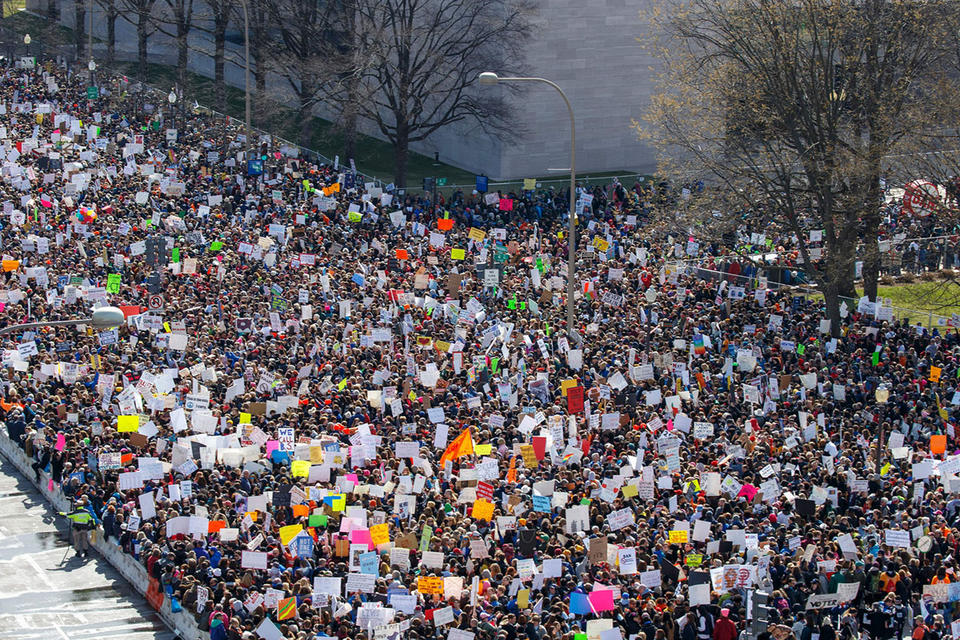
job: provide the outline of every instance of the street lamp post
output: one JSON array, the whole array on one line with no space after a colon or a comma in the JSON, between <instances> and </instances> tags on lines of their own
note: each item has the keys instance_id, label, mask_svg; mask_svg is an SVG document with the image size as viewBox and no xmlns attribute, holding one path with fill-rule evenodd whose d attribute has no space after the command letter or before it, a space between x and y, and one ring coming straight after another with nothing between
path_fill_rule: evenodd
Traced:
<instances>
[{"instance_id":1,"label":"street lamp post","mask_svg":"<svg viewBox=\"0 0 960 640\"><path fill-rule=\"evenodd\" d=\"M93 61L94 59L93 44L93 34L92 36L94 22L93 15L93 0L88 0L88 7L87 12L89 16L88 43L88 54L91 65L95 65ZM93 68L91 68L90 81L90 85L93 86Z\"/></svg>"},{"instance_id":2,"label":"street lamp post","mask_svg":"<svg viewBox=\"0 0 960 640\"><path fill-rule=\"evenodd\" d=\"M245 156L245 160L248 164L250 160L251 140L251 99L249 79L250 71L249 25L248 10L248 4L247 0L241 0L244 19L245 70L244 78L245 84L245 137L246 141Z\"/></svg>"},{"instance_id":3,"label":"street lamp post","mask_svg":"<svg viewBox=\"0 0 960 640\"><path fill-rule=\"evenodd\" d=\"M177 96L175 90L171 88L171 90L167 97L168 102L170 106L170 120L172 128L176 129L175 110L175 104L177 100Z\"/></svg>"},{"instance_id":4,"label":"street lamp post","mask_svg":"<svg viewBox=\"0 0 960 640\"><path fill-rule=\"evenodd\" d=\"M108 329L122 325L125 320L124 312L116 307L106 306L94 309L90 318L82 318L54 321L46 321L13 325L0 328L0 335L4 335L19 331L23 331L48 327L73 326L84 324L88 324L97 329Z\"/></svg>"},{"instance_id":5,"label":"street lamp post","mask_svg":"<svg viewBox=\"0 0 960 640\"><path fill-rule=\"evenodd\" d=\"M89 86L91 87L95 86L94 83L94 72L96 69L96 64L92 56L88 63L89 77Z\"/></svg>"},{"instance_id":6,"label":"street lamp post","mask_svg":"<svg viewBox=\"0 0 960 640\"><path fill-rule=\"evenodd\" d=\"M486 86L495 85L499 83L524 82L533 82L546 84L555 89L562 97L566 105L570 118L571 133L570 160L570 205L568 235L568 272L567 295L567 327L568 333L572 338L575 334L575 301L576 285L575 281L576 273L576 218L575 203L576 199L575 184L575 122L573 109L565 93L557 84L547 79L535 77L501 77L492 72L484 72L479 74L478 79L479 83Z\"/></svg>"},{"instance_id":7,"label":"street lamp post","mask_svg":"<svg viewBox=\"0 0 960 640\"><path fill-rule=\"evenodd\" d=\"M24 35L23 41L25 45L27 58L28 56L29 58L30 50L30 45L32 41L32 39L29 33L28 33Z\"/></svg>"}]
</instances>

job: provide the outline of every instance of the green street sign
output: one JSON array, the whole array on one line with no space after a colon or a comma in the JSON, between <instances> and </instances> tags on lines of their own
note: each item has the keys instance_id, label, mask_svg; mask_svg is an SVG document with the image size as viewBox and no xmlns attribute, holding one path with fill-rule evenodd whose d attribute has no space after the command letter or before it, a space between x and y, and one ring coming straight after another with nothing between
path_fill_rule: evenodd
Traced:
<instances>
[{"instance_id":1,"label":"green street sign","mask_svg":"<svg viewBox=\"0 0 960 640\"><path fill-rule=\"evenodd\" d=\"M447 183L447 178L437 178L437 186L445 186Z\"/></svg>"},{"instance_id":2,"label":"green street sign","mask_svg":"<svg viewBox=\"0 0 960 640\"><path fill-rule=\"evenodd\" d=\"M89 86L86 90L88 100L94 100L99 98L99 88L95 86Z\"/></svg>"}]
</instances>

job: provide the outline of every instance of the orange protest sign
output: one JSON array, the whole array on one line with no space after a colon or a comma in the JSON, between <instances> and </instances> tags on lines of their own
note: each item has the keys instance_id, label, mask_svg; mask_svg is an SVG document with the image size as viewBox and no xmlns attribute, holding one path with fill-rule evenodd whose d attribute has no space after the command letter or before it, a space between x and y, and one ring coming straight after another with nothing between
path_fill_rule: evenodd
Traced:
<instances>
[{"instance_id":1,"label":"orange protest sign","mask_svg":"<svg viewBox=\"0 0 960 640\"><path fill-rule=\"evenodd\" d=\"M17 270L19 268L20 262L19 260L2 260L2 268L4 272L8 272Z\"/></svg>"},{"instance_id":2,"label":"orange protest sign","mask_svg":"<svg viewBox=\"0 0 960 640\"><path fill-rule=\"evenodd\" d=\"M942 368L933 366L931 366L930 369L929 379L931 382L938 383L942 372Z\"/></svg>"},{"instance_id":3,"label":"orange protest sign","mask_svg":"<svg viewBox=\"0 0 960 640\"><path fill-rule=\"evenodd\" d=\"M454 223L454 219L450 218L442 218L437 220L437 224L438 230L445 232L450 231L453 227Z\"/></svg>"},{"instance_id":4,"label":"orange protest sign","mask_svg":"<svg viewBox=\"0 0 960 640\"><path fill-rule=\"evenodd\" d=\"M947 435L932 435L930 441L930 450L932 454L937 455L945 453L947 441Z\"/></svg>"},{"instance_id":5,"label":"orange protest sign","mask_svg":"<svg viewBox=\"0 0 960 640\"><path fill-rule=\"evenodd\" d=\"M310 506L303 504L297 505L292 505L292 509L294 517L306 517L310 515Z\"/></svg>"}]
</instances>

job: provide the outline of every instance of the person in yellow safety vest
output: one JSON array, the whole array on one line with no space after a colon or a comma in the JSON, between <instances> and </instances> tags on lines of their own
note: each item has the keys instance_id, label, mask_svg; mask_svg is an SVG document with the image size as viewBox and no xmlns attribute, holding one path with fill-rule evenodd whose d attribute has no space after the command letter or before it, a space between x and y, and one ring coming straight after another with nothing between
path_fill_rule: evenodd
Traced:
<instances>
[{"instance_id":1,"label":"person in yellow safety vest","mask_svg":"<svg viewBox=\"0 0 960 640\"><path fill-rule=\"evenodd\" d=\"M74 511L69 513L60 511L60 515L64 516L71 521L72 539L74 547L76 551L76 555L85 557L89 555L89 548L88 531L94 527L95 522L91 513L81 506Z\"/></svg>"}]
</instances>

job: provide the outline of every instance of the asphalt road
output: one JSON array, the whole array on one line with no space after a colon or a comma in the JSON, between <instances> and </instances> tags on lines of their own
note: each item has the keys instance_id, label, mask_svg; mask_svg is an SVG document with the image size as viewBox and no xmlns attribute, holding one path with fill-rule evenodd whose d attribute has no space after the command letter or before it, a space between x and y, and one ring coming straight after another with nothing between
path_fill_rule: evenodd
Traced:
<instances>
[{"instance_id":1,"label":"asphalt road","mask_svg":"<svg viewBox=\"0 0 960 640\"><path fill-rule=\"evenodd\" d=\"M65 536L68 532L65 524L29 481L23 478L12 464L0 455L0 598L0 640L102 640L113 638L136 640L172 640L176 638L140 595L104 560L94 550L86 560L76 557Z\"/></svg>"}]
</instances>

